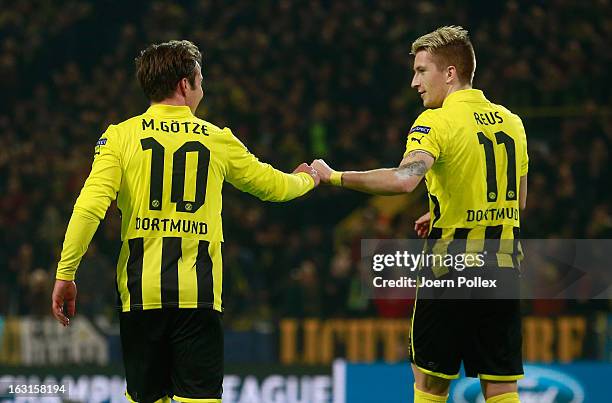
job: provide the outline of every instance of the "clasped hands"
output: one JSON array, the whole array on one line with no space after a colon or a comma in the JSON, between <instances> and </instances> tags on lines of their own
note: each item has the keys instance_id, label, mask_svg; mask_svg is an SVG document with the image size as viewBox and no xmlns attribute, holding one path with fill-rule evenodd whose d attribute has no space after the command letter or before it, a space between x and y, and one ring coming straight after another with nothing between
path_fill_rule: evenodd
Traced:
<instances>
[{"instance_id":1,"label":"clasped hands","mask_svg":"<svg viewBox=\"0 0 612 403\"><path fill-rule=\"evenodd\" d=\"M321 159L316 159L310 164L303 163L298 166L293 172L294 173L304 172L308 174L313 177L316 186L320 183L329 184L330 182L331 175L333 171L325 161Z\"/></svg>"},{"instance_id":2,"label":"clasped hands","mask_svg":"<svg viewBox=\"0 0 612 403\"><path fill-rule=\"evenodd\" d=\"M323 159L314 159L310 165L303 163L294 171L294 173L301 172L306 172L314 178L316 187L319 183L328 184L337 184L342 185L342 180L340 174L332 169ZM423 238L427 237L429 230L431 217L429 211L416 220L414 225L414 229L418 237ZM334 179L334 175L336 175L336 179Z\"/></svg>"}]
</instances>

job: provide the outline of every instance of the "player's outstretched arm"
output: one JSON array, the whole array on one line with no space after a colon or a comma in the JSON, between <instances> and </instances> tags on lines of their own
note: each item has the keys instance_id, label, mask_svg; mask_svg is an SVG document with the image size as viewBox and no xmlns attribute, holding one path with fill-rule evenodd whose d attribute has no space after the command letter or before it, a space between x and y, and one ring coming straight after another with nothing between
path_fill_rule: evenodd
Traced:
<instances>
[{"instance_id":1,"label":"player's outstretched arm","mask_svg":"<svg viewBox=\"0 0 612 403\"><path fill-rule=\"evenodd\" d=\"M249 193L264 201L281 202L290 201L307 193L319 184L320 180L317 172L305 163L301 164L290 174L278 170L266 163L259 162L255 157L251 155L249 165L230 174L226 179L239 190Z\"/></svg>"},{"instance_id":2,"label":"player's outstretched arm","mask_svg":"<svg viewBox=\"0 0 612 403\"><path fill-rule=\"evenodd\" d=\"M349 171L341 172L335 171L323 160L319 159L312 162L312 167L318 172L321 182L343 187L367 193L381 195L393 195L411 192L415 189L434 162L434 158L428 152L417 150L407 154L397 168L385 168L366 171Z\"/></svg>"},{"instance_id":3,"label":"player's outstretched arm","mask_svg":"<svg viewBox=\"0 0 612 403\"><path fill-rule=\"evenodd\" d=\"M319 175L308 164L302 163L290 174L277 170L269 164L260 162L226 127L223 131L227 156L227 169L225 179L239 190L249 193L265 201L283 202L297 198L307 193L319 184Z\"/></svg>"}]
</instances>

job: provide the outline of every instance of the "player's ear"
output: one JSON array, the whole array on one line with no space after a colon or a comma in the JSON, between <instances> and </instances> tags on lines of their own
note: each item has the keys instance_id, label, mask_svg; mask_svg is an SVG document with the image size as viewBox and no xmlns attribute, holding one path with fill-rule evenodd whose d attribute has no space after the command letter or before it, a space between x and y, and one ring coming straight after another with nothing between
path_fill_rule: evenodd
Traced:
<instances>
[{"instance_id":1,"label":"player's ear","mask_svg":"<svg viewBox=\"0 0 612 403\"><path fill-rule=\"evenodd\" d=\"M446 83L449 84L455 79L457 78L457 70L455 66L452 65L447 67L446 76Z\"/></svg>"},{"instance_id":2,"label":"player's ear","mask_svg":"<svg viewBox=\"0 0 612 403\"><path fill-rule=\"evenodd\" d=\"M186 96L187 92L187 87L189 84L188 79L186 78L182 78L178 83L178 88L180 92L180 93L183 97Z\"/></svg>"}]
</instances>

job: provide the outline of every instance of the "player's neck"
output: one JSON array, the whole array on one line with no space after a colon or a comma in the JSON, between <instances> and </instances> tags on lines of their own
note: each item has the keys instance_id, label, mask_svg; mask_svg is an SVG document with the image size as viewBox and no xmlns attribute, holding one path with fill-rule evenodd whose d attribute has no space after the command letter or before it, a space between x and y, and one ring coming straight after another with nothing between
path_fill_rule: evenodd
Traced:
<instances>
[{"instance_id":1,"label":"player's neck","mask_svg":"<svg viewBox=\"0 0 612 403\"><path fill-rule=\"evenodd\" d=\"M472 89L472 85L470 84L455 84L457 85L453 85L449 86L448 93L447 91L446 97L447 97L451 94L457 91L469 89Z\"/></svg>"},{"instance_id":2,"label":"player's neck","mask_svg":"<svg viewBox=\"0 0 612 403\"><path fill-rule=\"evenodd\" d=\"M152 102L151 104L153 105L158 104L176 106L189 106L186 101L186 98L182 96L179 94L175 93L173 96L169 97L158 102Z\"/></svg>"}]
</instances>

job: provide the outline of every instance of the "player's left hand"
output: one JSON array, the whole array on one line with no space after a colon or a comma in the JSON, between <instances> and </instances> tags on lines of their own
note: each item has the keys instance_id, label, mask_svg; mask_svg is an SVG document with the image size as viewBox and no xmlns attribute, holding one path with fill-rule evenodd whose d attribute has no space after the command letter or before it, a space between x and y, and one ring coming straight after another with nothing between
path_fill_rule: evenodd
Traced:
<instances>
[{"instance_id":1,"label":"player's left hand","mask_svg":"<svg viewBox=\"0 0 612 403\"><path fill-rule=\"evenodd\" d=\"M56 279L54 289L52 295L52 312L55 318L64 326L68 326L70 322L68 317L73 317L76 312L76 300L77 290L75 282ZM64 308L64 302L67 307L67 315L65 315Z\"/></svg>"},{"instance_id":2,"label":"player's left hand","mask_svg":"<svg viewBox=\"0 0 612 403\"><path fill-rule=\"evenodd\" d=\"M321 180L321 182L326 184L330 183L330 179L332 171L334 171L332 169L324 160L320 159L315 159L311 164L312 168L314 168L317 172Z\"/></svg>"},{"instance_id":3,"label":"player's left hand","mask_svg":"<svg viewBox=\"0 0 612 403\"><path fill-rule=\"evenodd\" d=\"M415 221L415 225L414 228L417 234L420 238L425 238L427 235L429 230L431 215L430 217L430 212L428 212L422 216Z\"/></svg>"}]
</instances>

